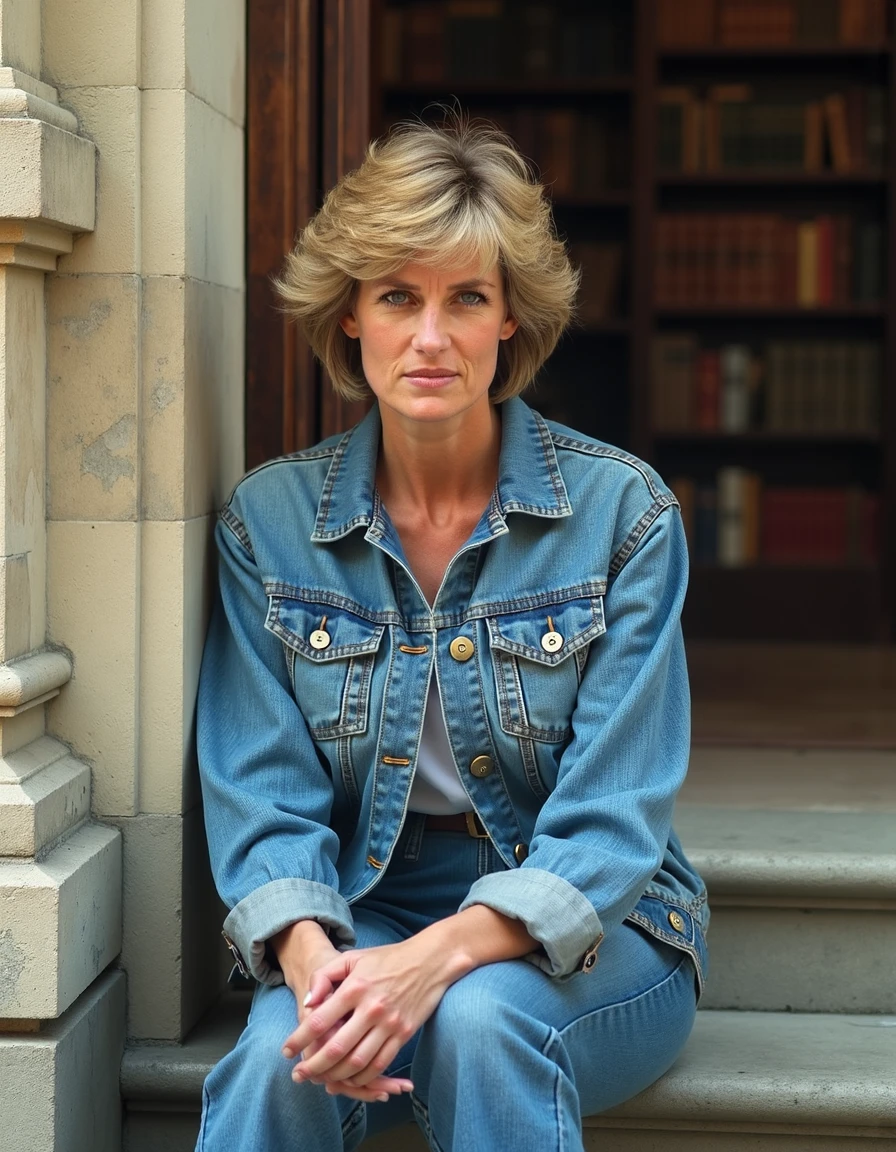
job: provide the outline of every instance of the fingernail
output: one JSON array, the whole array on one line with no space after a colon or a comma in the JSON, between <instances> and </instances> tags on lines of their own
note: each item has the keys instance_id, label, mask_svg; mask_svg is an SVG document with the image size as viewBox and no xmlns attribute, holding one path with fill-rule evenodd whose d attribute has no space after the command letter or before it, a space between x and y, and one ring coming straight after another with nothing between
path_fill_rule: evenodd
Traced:
<instances>
[{"instance_id":1,"label":"fingernail","mask_svg":"<svg viewBox=\"0 0 896 1152\"><path fill-rule=\"evenodd\" d=\"M282 1050L282 1055L286 1058L292 1058L294 1054L293 1050L289 1046L284 1046Z\"/></svg>"},{"instance_id":2,"label":"fingernail","mask_svg":"<svg viewBox=\"0 0 896 1152\"><path fill-rule=\"evenodd\" d=\"M310 990L303 999L302 1006L307 1007L310 1003L312 998L312 994Z\"/></svg>"},{"instance_id":3,"label":"fingernail","mask_svg":"<svg viewBox=\"0 0 896 1152\"><path fill-rule=\"evenodd\" d=\"M388 1102L389 1098L389 1094L384 1092L379 1094L378 1094L376 1098L378 1101L383 1103Z\"/></svg>"}]
</instances>

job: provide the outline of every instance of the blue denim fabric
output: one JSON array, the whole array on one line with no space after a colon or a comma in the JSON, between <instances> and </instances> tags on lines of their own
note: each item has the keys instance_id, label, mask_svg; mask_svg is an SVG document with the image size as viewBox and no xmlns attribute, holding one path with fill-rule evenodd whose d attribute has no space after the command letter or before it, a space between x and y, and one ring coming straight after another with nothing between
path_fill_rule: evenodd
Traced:
<instances>
[{"instance_id":1,"label":"blue denim fabric","mask_svg":"<svg viewBox=\"0 0 896 1152\"><path fill-rule=\"evenodd\" d=\"M365 1136L415 1116L434 1152L513 1149L517 1152L582 1152L581 1117L619 1104L658 1078L672 1064L691 1030L696 1009L695 968L689 956L630 923L619 925L602 946L595 976L582 972L560 981L520 959L479 967L450 988L431 1018L398 1055L388 1073L412 1078L414 1093L370 1106L327 1094L323 1087L290 1079L292 1063L279 1054L285 1037L295 1028L297 1009L293 993L283 985L260 984L255 992L249 1022L235 1049L222 1059L205 1082L199 1152L238 1149L242 1152L339 1152L357 1148ZM465 834L422 832L421 816L410 816L382 882L352 907L358 944L365 947L399 941L455 910L472 884L508 871L491 842L471 840Z\"/></svg>"},{"instance_id":2,"label":"blue denim fabric","mask_svg":"<svg viewBox=\"0 0 896 1152\"><path fill-rule=\"evenodd\" d=\"M674 800L687 768L690 730L687 672L679 619L687 581L687 550L676 499L651 467L618 449L544 420L519 398L501 404L502 438L498 482L486 513L450 565L433 606L426 603L373 483L381 430L376 409L350 433L260 467L239 483L219 521L220 593L206 647L199 694L198 737L207 831L215 880L230 911L224 929L240 962L265 984L282 982L265 942L298 918L316 918L341 947L355 944L354 905L374 892L390 862L404 824L430 675L437 675L450 743L463 783L504 867L474 879L460 906L482 903L521 921L543 948L526 959L560 981L592 969L599 945L626 921L692 957L702 987L708 914L704 888L670 827ZM450 644L458 636L473 642L473 658L452 658ZM563 637L559 647L542 646L549 630ZM311 644L315 630L327 631L326 647Z\"/></svg>"}]
</instances>

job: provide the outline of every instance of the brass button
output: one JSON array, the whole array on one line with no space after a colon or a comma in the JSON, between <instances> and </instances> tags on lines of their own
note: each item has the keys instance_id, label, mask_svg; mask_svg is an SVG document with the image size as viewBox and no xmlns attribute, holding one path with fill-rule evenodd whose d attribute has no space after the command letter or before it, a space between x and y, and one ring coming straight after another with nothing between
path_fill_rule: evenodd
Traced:
<instances>
[{"instance_id":1,"label":"brass button","mask_svg":"<svg viewBox=\"0 0 896 1152\"><path fill-rule=\"evenodd\" d=\"M518 864L522 864L528 856L528 846L523 843L518 843L514 848L514 856Z\"/></svg>"},{"instance_id":2,"label":"brass button","mask_svg":"<svg viewBox=\"0 0 896 1152\"><path fill-rule=\"evenodd\" d=\"M685 922L682 916L677 912L674 911L669 913L668 920L674 930L678 932L684 932L685 928Z\"/></svg>"},{"instance_id":3,"label":"brass button","mask_svg":"<svg viewBox=\"0 0 896 1152\"><path fill-rule=\"evenodd\" d=\"M331 642L331 636L325 629L318 629L310 633L309 642L312 647L317 650L322 650L327 648Z\"/></svg>"},{"instance_id":4,"label":"brass button","mask_svg":"<svg viewBox=\"0 0 896 1152\"><path fill-rule=\"evenodd\" d=\"M472 639L461 636L456 638L449 644L449 651L451 656L458 662L465 662L473 656L475 649Z\"/></svg>"},{"instance_id":5,"label":"brass button","mask_svg":"<svg viewBox=\"0 0 896 1152\"><path fill-rule=\"evenodd\" d=\"M473 776L479 778L484 778L490 775L494 768L494 760L488 755L479 755L473 759L470 765L470 771Z\"/></svg>"},{"instance_id":6,"label":"brass button","mask_svg":"<svg viewBox=\"0 0 896 1152\"><path fill-rule=\"evenodd\" d=\"M555 631L548 631L541 639L541 645L544 650L549 653L553 653L559 651L562 647L564 643L564 639L562 635Z\"/></svg>"},{"instance_id":7,"label":"brass button","mask_svg":"<svg viewBox=\"0 0 896 1152\"><path fill-rule=\"evenodd\" d=\"M603 939L603 934L601 934L593 945L585 954L582 965L582 971L587 973L593 970L597 963L598 957L598 948Z\"/></svg>"}]
</instances>

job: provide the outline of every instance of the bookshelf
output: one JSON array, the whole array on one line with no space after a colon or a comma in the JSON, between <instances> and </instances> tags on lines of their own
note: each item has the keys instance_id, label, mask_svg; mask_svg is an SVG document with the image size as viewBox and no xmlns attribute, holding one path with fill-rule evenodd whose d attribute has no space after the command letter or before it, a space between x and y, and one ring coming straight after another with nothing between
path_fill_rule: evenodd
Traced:
<instances>
[{"instance_id":1,"label":"bookshelf","mask_svg":"<svg viewBox=\"0 0 896 1152\"><path fill-rule=\"evenodd\" d=\"M452 100L507 129L552 187L556 222L584 271L586 299L581 322L561 343L530 398L542 413L644 456L680 494L692 551L692 581L685 613L685 633L692 638L871 642L893 640L896 597L896 405L889 396L896 328L896 151L887 144L896 109L893 0L635 0L631 5L462 1L382 0L374 65L374 131ZM601 51L581 48L591 32L608 40ZM678 410L662 411L674 391ZM671 368L657 356L667 346Z\"/></svg>"}]
</instances>

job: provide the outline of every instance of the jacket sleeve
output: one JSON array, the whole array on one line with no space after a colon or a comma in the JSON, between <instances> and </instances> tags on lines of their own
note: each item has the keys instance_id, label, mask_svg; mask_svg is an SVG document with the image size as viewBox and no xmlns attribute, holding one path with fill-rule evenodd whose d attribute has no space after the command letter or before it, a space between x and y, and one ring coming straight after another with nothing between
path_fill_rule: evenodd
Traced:
<instances>
[{"instance_id":1,"label":"jacket sleeve","mask_svg":"<svg viewBox=\"0 0 896 1152\"><path fill-rule=\"evenodd\" d=\"M539 812L527 858L520 868L484 876L474 883L462 907L478 902L525 923L530 934L541 943L545 954L533 953L529 959L557 978L591 968L600 940L630 913L661 864L669 837L674 802L687 770L690 742L690 702L680 616L687 584L688 553L678 506L656 507L633 551L609 584L605 598L606 634L591 644L572 717L572 738L561 758L556 786Z\"/></svg>"},{"instance_id":2,"label":"jacket sleeve","mask_svg":"<svg viewBox=\"0 0 896 1152\"><path fill-rule=\"evenodd\" d=\"M211 864L218 891L230 911L224 924L225 936L257 980L271 984L282 983L282 973L271 964L265 942L284 927L300 919L314 919L330 930L334 943L354 944L351 910L338 891L337 862L339 838L328 826L333 798L331 780L319 761L307 727L293 696L281 642L264 627L268 601L245 528L229 508L225 510L215 532L219 556L219 593L205 647L199 686L197 725L199 763Z\"/></svg>"}]
</instances>

